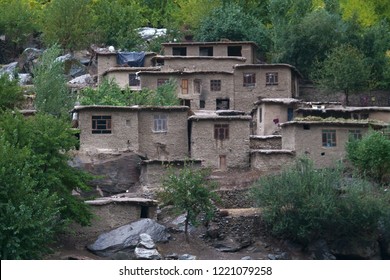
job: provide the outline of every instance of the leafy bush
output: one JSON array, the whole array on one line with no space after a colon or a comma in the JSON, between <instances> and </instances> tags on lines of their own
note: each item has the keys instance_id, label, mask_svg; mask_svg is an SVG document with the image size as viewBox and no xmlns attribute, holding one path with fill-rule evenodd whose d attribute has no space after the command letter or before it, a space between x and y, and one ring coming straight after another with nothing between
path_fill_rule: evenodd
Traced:
<instances>
[{"instance_id":1,"label":"leafy bush","mask_svg":"<svg viewBox=\"0 0 390 280\"><path fill-rule=\"evenodd\" d=\"M177 213L186 213L185 228L185 232L187 236L188 223L192 223L194 225L198 224L200 214L204 214L205 220L209 220L213 217L214 211L214 206L212 200L217 200L218 198L214 191L216 186L214 182L207 179L210 174L210 169L195 169L191 164L186 163L184 167L178 171L170 167L166 176L163 181L162 187L158 194L160 201L165 204L173 205L173 206Z\"/></svg>"},{"instance_id":2,"label":"leafy bush","mask_svg":"<svg viewBox=\"0 0 390 280\"><path fill-rule=\"evenodd\" d=\"M23 100L23 93L20 86L18 84L18 80L16 79L10 80L8 75L0 75L0 110L8 109L12 109L13 108Z\"/></svg>"},{"instance_id":3,"label":"leafy bush","mask_svg":"<svg viewBox=\"0 0 390 280\"><path fill-rule=\"evenodd\" d=\"M376 131L372 131L364 136L361 140L348 142L346 146L347 158L352 162L353 166L357 168L361 174L364 174L372 178L378 182L384 182L386 175L390 175L390 139L385 136L382 132Z\"/></svg>"},{"instance_id":4,"label":"leafy bush","mask_svg":"<svg viewBox=\"0 0 390 280\"><path fill-rule=\"evenodd\" d=\"M367 182L352 178L347 179L343 178L342 169L314 169L312 162L305 158L297 160L292 168L284 171L277 175L272 175L261 178L252 188L251 192L254 199L259 206L263 207L263 217L272 234L278 237L294 240L305 245L318 238L329 240L341 237L350 237L368 234L375 234L378 230L378 223L384 216L389 207L384 203L383 194L378 194Z\"/></svg>"}]
</instances>

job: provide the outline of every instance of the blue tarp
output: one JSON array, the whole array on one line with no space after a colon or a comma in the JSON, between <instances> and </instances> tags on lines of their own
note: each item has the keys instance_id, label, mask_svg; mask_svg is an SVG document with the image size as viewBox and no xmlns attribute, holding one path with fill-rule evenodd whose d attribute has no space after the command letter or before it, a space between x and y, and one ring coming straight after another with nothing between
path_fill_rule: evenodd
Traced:
<instances>
[{"instance_id":1,"label":"blue tarp","mask_svg":"<svg viewBox=\"0 0 390 280\"><path fill-rule=\"evenodd\" d=\"M127 65L131 67L143 67L144 65L145 56L145 52L119 52L117 55L117 64L120 65Z\"/></svg>"}]
</instances>

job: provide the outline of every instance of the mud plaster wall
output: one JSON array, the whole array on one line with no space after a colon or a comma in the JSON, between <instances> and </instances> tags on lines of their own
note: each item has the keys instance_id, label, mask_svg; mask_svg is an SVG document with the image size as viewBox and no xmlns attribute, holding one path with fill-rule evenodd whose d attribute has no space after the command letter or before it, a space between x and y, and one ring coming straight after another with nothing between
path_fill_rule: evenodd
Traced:
<instances>
[{"instance_id":1,"label":"mud plaster wall","mask_svg":"<svg viewBox=\"0 0 390 280\"><path fill-rule=\"evenodd\" d=\"M231 120L225 119L215 120L204 119L200 120L192 120L191 145L191 157L193 158L202 160L203 164L208 167L215 168L219 168L219 163L220 155L226 156L227 168L245 168L249 166L249 137L250 131L249 124L249 120ZM221 140L214 139L214 124L229 124L229 139Z\"/></svg>"},{"instance_id":2,"label":"mud plaster wall","mask_svg":"<svg viewBox=\"0 0 390 280\"><path fill-rule=\"evenodd\" d=\"M369 128L354 125L352 124L346 124L342 126L335 126L331 124L324 125L314 124L310 124L310 129L304 129L302 124L292 124L294 125L289 125L282 128L282 149L288 149L295 150L297 156L306 155L314 161L316 167L318 168L334 166L336 162L344 159L346 154L345 145L349 138L349 130L353 130L358 129L363 134L367 132ZM336 130L336 147L322 147L322 129L331 130Z\"/></svg>"},{"instance_id":3,"label":"mud plaster wall","mask_svg":"<svg viewBox=\"0 0 390 280\"><path fill-rule=\"evenodd\" d=\"M181 71L194 71L209 70L228 71L233 71L232 65L239 64L245 64L245 60L241 59L229 58L223 58L213 59L208 57L203 59L186 57L184 58L169 58L164 61L164 65L162 69L164 71L172 71L176 70Z\"/></svg>"},{"instance_id":4,"label":"mud plaster wall","mask_svg":"<svg viewBox=\"0 0 390 280\"><path fill-rule=\"evenodd\" d=\"M273 153L268 153L252 152L251 155L251 167L258 170L266 172L272 172L279 171L291 164L295 159L295 158L294 154L288 153L279 153L281 152Z\"/></svg>"},{"instance_id":5,"label":"mud plaster wall","mask_svg":"<svg viewBox=\"0 0 390 280\"><path fill-rule=\"evenodd\" d=\"M98 77L98 83L100 83L101 82L103 73L110 68L116 66L116 54L114 53L115 54L105 55L98 55L97 65Z\"/></svg>"},{"instance_id":6,"label":"mud plaster wall","mask_svg":"<svg viewBox=\"0 0 390 280\"><path fill-rule=\"evenodd\" d=\"M164 160L183 159L188 157L188 132L187 111L177 111L157 110L150 111L139 112L139 139L140 151L146 154L148 159L159 159ZM167 132L157 132L153 131L154 125L154 115L167 115Z\"/></svg>"},{"instance_id":7,"label":"mud plaster wall","mask_svg":"<svg viewBox=\"0 0 390 280\"><path fill-rule=\"evenodd\" d=\"M71 231L65 235L73 235L77 236L78 245L82 247L78 249L83 249L87 245L94 242L100 234L107 232L116 228L130 223L140 219L141 213L141 205L130 203L111 203L103 205L97 205L91 206L91 210L94 216L90 226L83 227L78 224L71 224L69 227ZM149 206L149 218L155 219L157 216L157 206Z\"/></svg>"},{"instance_id":8,"label":"mud plaster wall","mask_svg":"<svg viewBox=\"0 0 390 280\"><path fill-rule=\"evenodd\" d=\"M123 150L128 149L134 151L139 151L138 116L136 111L130 111L124 112L120 111L100 110L88 111L84 110L79 112L80 143L80 150L83 151L93 149L116 149ZM111 134L92 134L92 116L101 116L103 115L107 115L111 116L112 132Z\"/></svg>"}]
</instances>

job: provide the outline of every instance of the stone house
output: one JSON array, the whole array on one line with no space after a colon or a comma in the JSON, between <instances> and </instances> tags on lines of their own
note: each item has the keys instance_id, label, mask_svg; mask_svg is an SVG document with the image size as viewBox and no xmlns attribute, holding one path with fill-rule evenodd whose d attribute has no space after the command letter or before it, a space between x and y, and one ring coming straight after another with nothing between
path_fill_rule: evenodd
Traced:
<instances>
[{"instance_id":1,"label":"stone house","mask_svg":"<svg viewBox=\"0 0 390 280\"><path fill-rule=\"evenodd\" d=\"M263 98L255 103L256 107L253 112L254 117L253 118L254 121L253 128L254 135L264 136L271 135L276 135L280 133L280 124L285 122L292 121L295 116L295 111L299 105L300 101L296 99L292 98Z\"/></svg>"},{"instance_id":2,"label":"stone house","mask_svg":"<svg viewBox=\"0 0 390 280\"><path fill-rule=\"evenodd\" d=\"M220 111L215 112L205 111L199 111L189 117L190 125L190 153L192 158L202 160L204 165L215 169L224 170L234 168L245 168L249 167L249 145L250 123L251 117L243 114L238 114L234 112Z\"/></svg>"},{"instance_id":3,"label":"stone house","mask_svg":"<svg viewBox=\"0 0 390 280\"><path fill-rule=\"evenodd\" d=\"M386 124L382 122L376 122L365 120L342 120L324 119L320 121L301 120L288 122L281 124L282 144L282 149L285 150L295 151L297 156L305 155L314 161L315 165L320 168L325 167L335 166L336 162L344 159L346 154L345 147L346 143L351 139L359 139L371 129L381 129L386 127Z\"/></svg>"},{"instance_id":4,"label":"stone house","mask_svg":"<svg viewBox=\"0 0 390 280\"><path fill-rule=\"evenodd\" d=\"M187 120L189 108L184 106L152 107L154 106L134 106L130 107L122 106L76 106L73 111L78 114L78 124L80 131L80 150L84 151L107 150L111 150L124 151L128 150L139 153L150 159L170 160L177 159L182 159L188 157L189 148L188 145L188 129Z\"/></svg>"}]
</instances>

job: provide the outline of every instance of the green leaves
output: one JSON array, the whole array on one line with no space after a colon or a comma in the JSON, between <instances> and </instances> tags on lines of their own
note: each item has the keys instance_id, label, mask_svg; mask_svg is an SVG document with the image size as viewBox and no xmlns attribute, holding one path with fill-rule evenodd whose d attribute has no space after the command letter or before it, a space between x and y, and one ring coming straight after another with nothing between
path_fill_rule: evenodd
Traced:
<instances>
[{"instance_id":1,"label":"green leaves","mask_svg":"<svg viewBox=\"0 0 390 280\"><path fill-rule=\"evenodd\" d=\"M388 199L383 191L373 188L369 183L358 178L343 178L343 169L314 169L312 162L305 158L297 159L294 166L281 172L280 174L263 177L253 186L251 192L254 200L263 210L263 217L272 234L278 237L294 240L305 245L316 239L321 238L332 240L339 238L367 235L374 236L378 231L378 222L384 218L389 210Z\"/></svg>"},{"instance_id":2,"label":"green leaves","mask_svg":"<svg viewBox=\"0 0 390 280\"><path fill-rule=\"evenodd\" d=\"M14 79L10 80L8 75L6 74L2 74L4 75L0 75L0 110L11 109L12 109L20 103L23 99L23 93L21 88L18 84L18 80L14 78Z\"/></svg>"},{"instance_id":3,"label":"green leaves","mask_svg":"<svg viewBox=\"0 0 390 280\"><path fill-rule=\"evenodd\" d=\"M186 231L189 222L195 225L199 223L199 214L204 214L206 220L211 219L214 213L214 206L212 200L217 200L218 198L214 192L216 186L214 182L209 180L210 170L206 169L198 169L187 162L184 167L178 170L175 170L171 167L166 177L164 178L162 187L158 194L158 198L163 203L173 205L174 209L179 213L186 212Z\"/></svg>"},{"instance_id":4,"label":"green leaves","mask_svg":"<svg viewBox=\"0 0 390 280\"><path fill-rule=\"evenodd\" d=\"M70 193L76 188L85 189L91 177L79 170L74 169L68 165L69 158L68 153L77 143L68 123L49 115L40 114L26 119L22 115L9 112L1 113L0 124L0 230L1 259L31 259L40 258L49 251L49 244L54 241L55 234L69 221L74 221L84 225L89 223L91 216L86 204Z\"/></svg>"}]
</instances>

